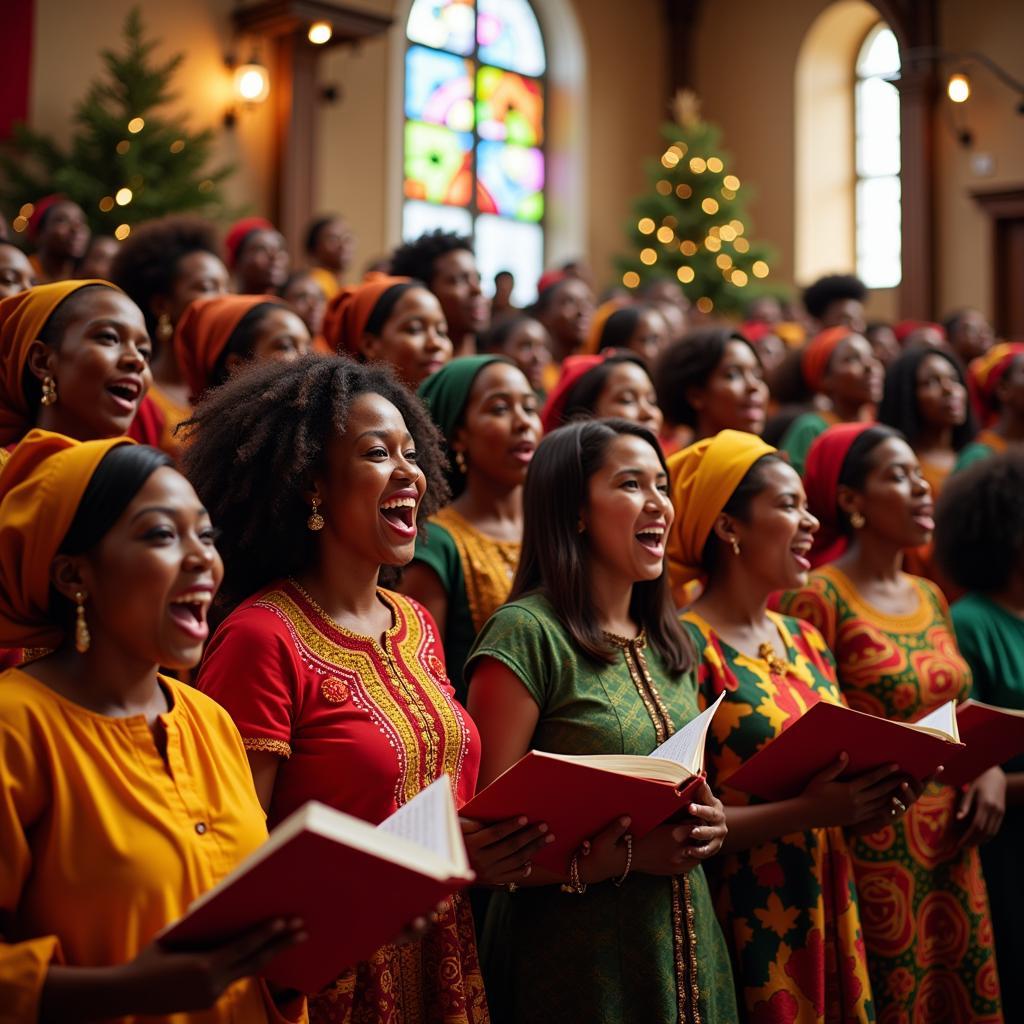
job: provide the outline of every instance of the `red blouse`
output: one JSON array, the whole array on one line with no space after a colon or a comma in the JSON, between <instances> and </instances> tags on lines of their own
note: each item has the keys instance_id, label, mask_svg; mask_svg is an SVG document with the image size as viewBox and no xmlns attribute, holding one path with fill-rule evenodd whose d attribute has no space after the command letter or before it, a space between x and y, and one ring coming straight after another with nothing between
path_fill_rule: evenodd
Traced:
<instances>
[{"instance_id":1,"label":"red blouse","mask_svg":"<svg viewBox=\"0 0 1024 1024\"><path fill-rule=\"evenodd\" d=\"M438 630L431 616L418 602L382 589L378 596L392 610L393 624L381 642L338 627L293 581L276 583L242 603L222 624L210 642L196 685L228 710L249 750L266 750L281 755L268 822L271 827L312 798L376 824L443 774L450 775L459 807L474 794L480 762L479 737L470 717L456 702L446 672Z\"/></svg>"}]
</instances>

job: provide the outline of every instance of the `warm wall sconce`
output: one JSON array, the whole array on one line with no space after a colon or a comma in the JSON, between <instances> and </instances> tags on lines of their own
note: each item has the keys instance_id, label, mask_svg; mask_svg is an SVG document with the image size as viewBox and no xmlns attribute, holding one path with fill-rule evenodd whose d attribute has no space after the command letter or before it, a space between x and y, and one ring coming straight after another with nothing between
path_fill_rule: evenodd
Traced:
<instances>
[{"instance_id":1,"label":"warm wall sconce","mask_svg":"<svg viewBox=\"0 0 1024 1024\"><path fill-rule=\"evenodd\" d=\"M323 45L329 42L333 35L333 29L330 23L326 21L321 20L312 23L308 29L307 36L309 42L315 45Z\"/></svg>"},{"instance_id":2,"label":"warm wall sconce","mask_svg":"<svg viewBox=\"0 0 1024 1024\"><path fill-rule=\"evenodd\" d=\"M950 76L947 86L947 94L950 100L955 103L964 103L970 96L971 91L970 86L970 82L966 74L962 72L957 72Z\"/></svg>"},{"instance_id":3,"label":"warm wall sconce","mask_svg":"<svg viewBox=\"0 0 1024 1024\"><path fill-rule=\"evenodd\" d=\"M269 73L266 67L253 58L249 63L240 66L235 70L234 79L234 86L237 97L246 104L258 104L264 102L269 95L270 89Z\"/></svg>"}]
</instances>

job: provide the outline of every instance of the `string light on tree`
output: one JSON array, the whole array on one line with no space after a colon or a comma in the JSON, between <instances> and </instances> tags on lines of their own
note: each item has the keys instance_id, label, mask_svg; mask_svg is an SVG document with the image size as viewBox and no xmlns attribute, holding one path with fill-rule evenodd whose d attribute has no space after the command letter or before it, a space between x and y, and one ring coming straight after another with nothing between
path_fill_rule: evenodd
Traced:
<instances>
[{"instance_id":1,"label":"string light on tree","mask_svg":"<svg viewBox=\"0 0 1024 1024\"><path fill-rule=\"evenodd\" d=\"M769 275L770 271L769 265L764 260L756 260L752 266L752 272L754 276L761 279L765 278Z\"/></svg>"},{"instance_id":2,"label":"string light on tree","mask_svg":"<svg viewBox=\"0 0 1024 1024\"><path fill-rule=\"evenodd\" d=\"M130 134L137 134L142 131L145 125L145 120L141 117L136 116L129 121L127 127Z\"/></svg>"},{"instance_id":3,"label":"string light on tree","mask_svg":"<svg viewBox=\"0 0 1024 1024\"><path fill-rule=\"evenodd\" d=\"M114 198L110 196L105 196L98 202L98 208L105 213L109 212L114 209L115 202Z\"/></svg>"},{"instance_id":4,"label":"string light on tree","mask_svg":"<svg viewBox=\"0 0 1024 1024\"><path fill-rule=\"evenodd\" d=\"M658 280L678 282L700 311L740 315L753 294L772 293L758 278L753 266L758 260L766 266L771 258L765 248L746 239L746 191L739 197L740 180L729 166L730 158L720 147L717 129L702 120L695 94L682 91L673 102L674 122L663 127L664 141L649 172L650 190L635 202L634 217L627 228L631 248L616 261L624 286L637 289Z\"/></svg>"},{"instance_id":5,"label":"string light on tree","mask_svg":"<svg viewBox=\"0 0 1024 1024\"><path fill-rule=\"evenodd\" d=\"M118 206L126 206L132 201L133 193L131 189L127 187L121 187L115 194L114 199Z\"/></svg>"},{"instance_id":6,"label":"string light on tree","mask_svg":"<svg viewBox=\"0 0 1024 1024\"><path fill-rule=\"evenodd\" d=\"M131 231L130 225L126 223L122 223L115 228L114 235L117 240L122 241L128 237Z\"/></svg>"}]
</instances>

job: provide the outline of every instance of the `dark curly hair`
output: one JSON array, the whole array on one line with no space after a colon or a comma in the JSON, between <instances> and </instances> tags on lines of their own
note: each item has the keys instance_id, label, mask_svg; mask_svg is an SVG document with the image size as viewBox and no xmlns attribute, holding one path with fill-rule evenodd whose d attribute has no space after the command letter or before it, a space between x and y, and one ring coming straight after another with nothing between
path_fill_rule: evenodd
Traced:
<instances>
[{"instance_id":1,"label":"dark curly hair","mask_svg":"<svg viewBox=\"0 0 1024 1024\"><path fill-rule=\"evenodd\" d=\"M314 475L323 468L327 443L333 435L343 435L353 400L365 393L376 393L391 402L402 415L417 447L419 465L426 477L427 489L418 511L419 524L445 504L448 497L440 435L421 403L402 386L387 367L362 365L343 357L308 356L289 364L270 362L242 369L225 386L209 391L183 426L186 438L183 468L222 534L218 545L226 569L221 601L232 606L276 579L303 573L316 557L315 535L303 527L310 510L304 495Z\"/></svg>"},{"instance_id":2,"label":"dark curly hair","mask_svg":"<svg viewBox=\"0 0 1024 1024\"><path fill-rule=\"evenodd\" d=\"M734 341L747 345L760 365L760 359L755 348L742 334L728 327L714 327L689 332L682 338L670 344L661 354L653 370L652 377L659 405L668 422L675 425L697 426L698 415L686 395L687 389L703 387L723 358L729 342Z\"/></svg>"},{"instance_id":3,"label":"dark curly hair","mask_svg":"<svg viewBox=\"0 0 1024 1024\"><path fill-rule=\"evenodd\" d=\"M440 257L454 251L464 250L473 253L472 241L467 237L438 229L421 235L418 239L401 246L394 251L391 258L391 274L395 276L404 276L426 282L429 287L433 282L435 261Z\"/></svg>"},{"instance_id":4,"label":"dark curly hair","mask_svg":"<svg viewBox=\"0 0 1024 1024\"><path fill-rule=\"evenodd\" d=\"M1024 453L1010 452L985 459L950 477L937 503L934 548L937 561L958 586L970 591L996 593L1007 585L1013 572L1020 570L1024 556Z\"/></svg>"},{"instance_id":5,"label":"dark curly hair","mask_svg":"<svg viewBox=\"0 0 1024 1024\"><path fill-rule=\"evenodd\" d=\"M883 397L878 409L877 420L901 431L913 447L918 441L923 428L917 396L917 374L921 363L928 357L937 356L946 360L952 366L961 385L967 388L961 365L955 357L940 349L927 347L913 349L904 352L893 361L886 370ZM972 440L977 429L970 403L967 401L965 421L952 429L952 444L957 452Z\"/></svg>"},{"instance_id":6,"label":"dark curly hair","mask_svg":"<svg viewBox=\"0 0 1024 1024\"><path fill-rule=\"evenodd\" d=\"M133 299L142 311L151 337L155 337L157 318L151 307L153 297L170 295L181 259L195 251L207 252L220 258L215 227L203 218L187 215L172 215L140 225L121 246L113 262L111 274L113 281Z\"/></svg>"},{"instance_id":7,"label":"dark curly hair","mask_svg":"<svg viewBox=\"0 0 1024 1024\"><path fill-rule=\"evenodd\" d=\"M856 275L842 274L835 274L821 277L805 289L802 297L805 310L817 320L821 320L832 303L843 300L852 299L863 303L866 299L867 289L863 282Z\"/></svg>"}]
</instances>

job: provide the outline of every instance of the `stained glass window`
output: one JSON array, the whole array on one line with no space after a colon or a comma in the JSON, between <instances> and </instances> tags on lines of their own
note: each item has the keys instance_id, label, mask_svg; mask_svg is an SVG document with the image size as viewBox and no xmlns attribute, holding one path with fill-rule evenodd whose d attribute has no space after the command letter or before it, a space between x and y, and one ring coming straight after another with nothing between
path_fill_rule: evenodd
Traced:
<instances>
[{"instance_id":1,"label":"stained glass window","mask_svg":"<svg viewBox=\"0 0 1024 1024\"><path fill-rule=\"evenodd\" d=\"M404 179L403 238L409 240L437 227L472 236L485 287L499 270L511 270L517 279L514 300L522 305L532 300L544 264L545 164L545 49L539 24L528 0L414 0L407 24L404 105Z\"/></svg>"},{"instance_id":2,"label":"stained glass window","mask_svg":"<svg viewBox=\"0 0 1024 1024\"><path fill-rule=\"evenodd\" d=\"M856 167L856 254L858 274L869 288L887 288L899 286L901 279L901 210L900 99L892 80L900 72L900 56L896 37L887 25L879 24L868 34L858 56L855 101Z\"/></svg>"}]
</instances>

